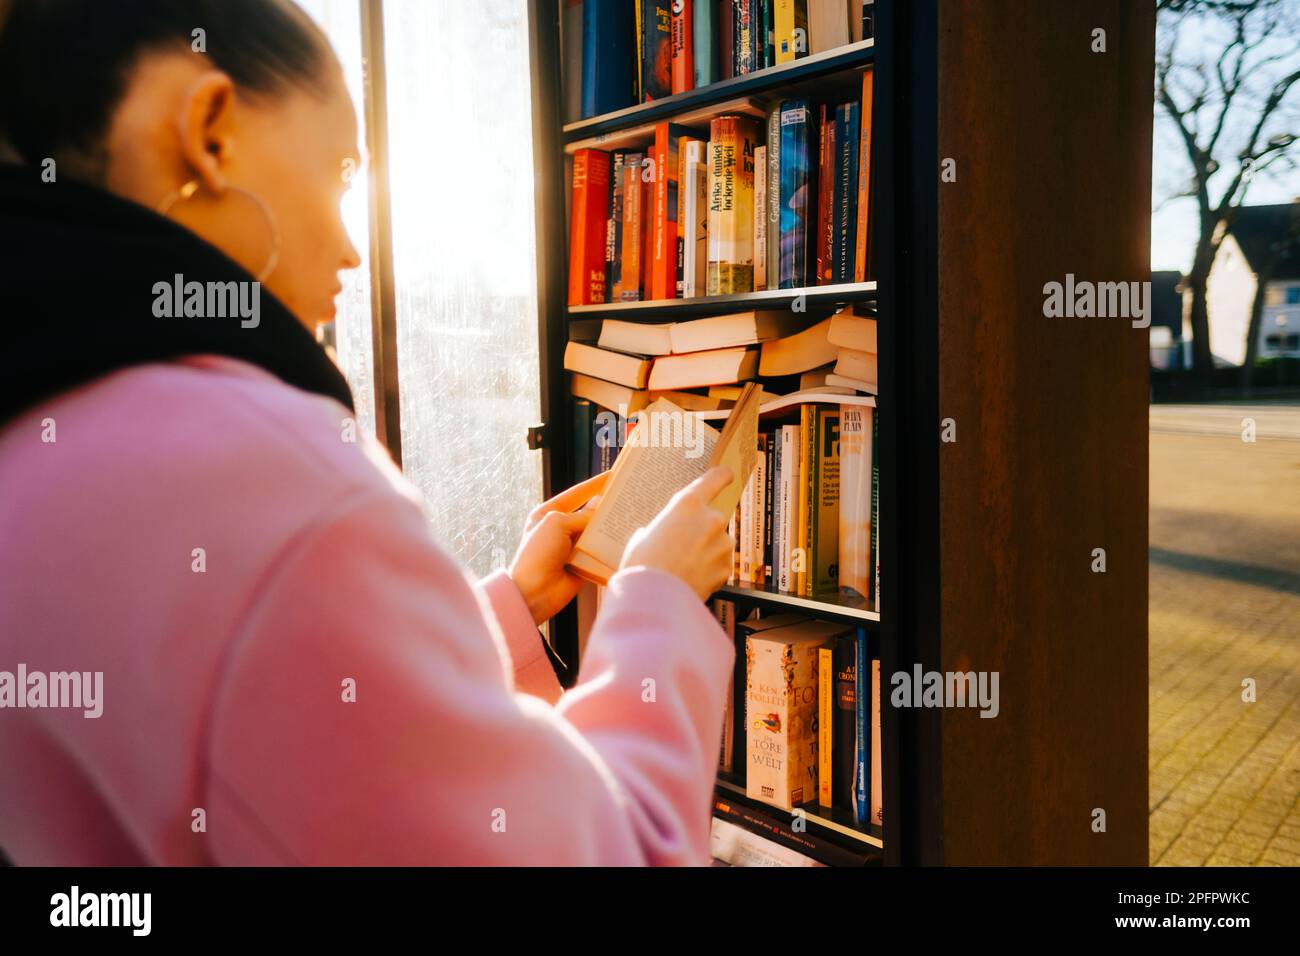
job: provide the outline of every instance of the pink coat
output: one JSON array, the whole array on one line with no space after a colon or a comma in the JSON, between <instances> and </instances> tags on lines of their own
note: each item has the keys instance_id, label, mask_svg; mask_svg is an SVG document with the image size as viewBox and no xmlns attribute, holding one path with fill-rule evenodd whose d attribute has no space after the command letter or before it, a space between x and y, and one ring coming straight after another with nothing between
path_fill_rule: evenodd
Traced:
<instances>
[{"instance_id":1,"label":"pink coat","mask_svg":"<svg viewBox=\"0 0 1300 956\"><path fill-rule=\"evenodd\" d=\"M85 717L81 709L0 708L0 845L18 865L185 864L707 864L710 804L733 648L709 611L684 582L658 569L628 568L612 578L575 687L562 694L521 594L503 569L478 582L432 537L416 493L372 440L342 441L343 405L293 388L246 362L204 356L120 371L33 408L0 430L0 672L102 672L102 717Z\"/></svg>"}]
</instances>

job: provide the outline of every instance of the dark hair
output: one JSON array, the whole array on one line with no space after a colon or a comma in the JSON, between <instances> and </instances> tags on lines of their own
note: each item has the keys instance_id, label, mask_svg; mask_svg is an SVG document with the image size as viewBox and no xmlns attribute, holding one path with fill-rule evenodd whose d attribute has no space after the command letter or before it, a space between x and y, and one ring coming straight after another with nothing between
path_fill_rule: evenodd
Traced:
<instances>
[{"instance_id":1,"label":"dark hair","mask_svg":"<svg viewBox=\"0 0 1300 956\"><path fill-rule=\"evenodd\" d=\"M0 138L28 164L71 153L102 164L102 144L113 114L124 95L130 70L144 53L161 48L193 49L196 30L202 29L206 56L242 89L258 94L276 94L291 86L325 91L334 57L328 41L307 15L289 0L8 0L0 0Z\"/></svg>"}]
</instances>

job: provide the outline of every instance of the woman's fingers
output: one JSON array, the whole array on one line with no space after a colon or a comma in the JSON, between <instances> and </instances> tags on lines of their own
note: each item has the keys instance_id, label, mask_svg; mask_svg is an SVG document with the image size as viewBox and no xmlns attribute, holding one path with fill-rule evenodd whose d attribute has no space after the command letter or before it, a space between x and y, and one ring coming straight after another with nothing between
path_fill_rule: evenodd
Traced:
<instances>
[{"instance_id":1,"label":"woman's fingers","mask_svg":"<svg viewBox=\"0 0 1300 956\"><path fill-rule=\"evenodd\" d=\"M526 524L526 530L531 528L547 514L553 512L573 512L603 491L610 475L609 470L578 483L535 507L529 514Z\"/></svg>"}]
</instances>

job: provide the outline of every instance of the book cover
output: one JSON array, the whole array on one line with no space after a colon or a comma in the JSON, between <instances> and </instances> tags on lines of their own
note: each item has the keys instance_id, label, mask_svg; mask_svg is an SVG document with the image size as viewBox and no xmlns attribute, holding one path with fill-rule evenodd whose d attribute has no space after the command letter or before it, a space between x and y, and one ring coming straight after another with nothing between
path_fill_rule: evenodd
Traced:
<instances>
[{"instance_id":1,"label":"book cover","mask_svg":"<svg viewBox=\"0 0 1300 956\"><path fill-rule=\"evenodd\" d=\"M641 0L642 12L642 102L648 102L672 95L672 23L671 0ZM609 6L619 6L616 2Z\"/></svg>"},{"instance_id":2,"label":"book cover","mask_svg":"<svg viewBox=\"0 0 1300 956\"><path fill-rule=\"evenodd\" d=\"M694 7L697 0L672 0L670 5L671 13L671 92L675 95L695 88L694 40ZM701 0L703 5L708 5L712 0Z\"/></svg>"},{"instance_id":3,"label":"book cover","mask_svg":"<svg viewBox=\"0 0 1300 956\"><path fill-rule=\"evenodd\" d=\"M857 635L844 635L836 638L833 645L833 690L831 782L831 805L852 812L854 808L854 787L857 756Z\"/></svg>"},{"instance_id":4,"label":"book cover","mask_svg":"<svg viewBox=\"0 0 1300 956\"><path fill-rule=\"evenodd\" d=\"M862 93L859 110L860 121L859 128L856 241L854 251L854 282L864 282L867 278L868 247L869 241L870 175L871 127L873 84L873 71L869 69L863 72Z\"/></svg>"},{"instance_id":5,"label":"book cover","mask_svg":"<svg viewBox=\"0 0 1300 956\"><path fill-rule=\"evenodd\" d=\"M686 180L683 191L685 195L685 224L686 234L684 247L683 286L683 297L690 298L703 295L707 292L708 224L708 168L706 162L708 143L692 139L687 146Z\"/></svg>"},{"instance_id":6,"label":"book cover","mask_svg":"<svg viewBox=\"0 0 1300 956\"><path fill-rule=\"evenodd\" d=\"M872 593L871 549L872 465L871 420L875 409L858 405L843 405L841 409L840 438L840 501L838 556L838 583L841 593L866 603Z\"/></svg>"},{"instance_id":7,"label":"book cover","mask_svg":"<svg viewBox=\"0 0 1300 956\"><path fill-rule=\"evenodd\" d=\"M754 43L752 13L750 0L733 0L733 45L735 60L735 75L745 75L754 71Z\"/></svg>"},{"instance_id":8,"label":"book cover","mask_svg":"<svg viewBox=\"0 0 1300 956\"><path fill-rule=\"evenodd\" d=\"M838 181L834 174L835 164L837 125L829 114L830 107L824 104L819 107L819 150L818 179L820 186L817 203L816 256L816 285L828 284L833 280L834 268L834 209L836 201L836 188Z\"/></svg>"},{"instance_id":9,"label":"book cover","mask_svg":"<svg viewBox=\"0 0 1300 956\"><path fill-rule=\"evenodd\" d=\"M753 291L753 254L754 152L757 140L756 127L752 119L742 116L729 115L712 119L710 128L711 160L709 175L709 227L708 295L745 293Z\"/></svg>"},{"instance_id":10,"label":"book cover","mask_svg":"<svg viewBox=\"0 0 1300 956\"><path fill-rule=\"evenodd\" d=\"M817 405L814 416L815 437L814 444L813 479L811 483L809 585L809 596L838 592L840 468L840 438L841 406Z\"/></svg>"},{"instance_id":11,"label":"book cover","mask_svg":"<svg viewBox=\"0 0 1300 956\"><path fill-rule=\"evenodd\" d=\"M754 291L764 291L767 287L767 217L766 186L767 182L766 169L766 146L758 146L755 151L755 213L753 217L754 227Z\"/></svg>"},{"instance_id":12,"label":"book cover","mask_svg":"<svg viewBox=\"0 0 1300 956\"><path fill-rule=\"evenodd\" d=\"M766 165L759 170L767 179L765 191L767 205L766 212L767 217L766 234L768 236L766 274L769 288L780 288L781 242L781 171L780 156L781 134L781 110L784 104L779 100L769 106L766 118Z\"/></svg>"},{"instance_id":13,"label":"book cover","mask_svg":"<svg viewBox=\"0 0 1300 956\"><path fill-rule=\"evenodd\" d=\"M806 0L772 0L774 7L773 43L776 63L786 63L807 55L807 9Z\"/></svg>"},{"instance_id":14,"label":"book cover","mask_svg":"<svg viewBox=\"0 0 1300 956\"><path fill-rule=\"evenodd\" d=\"M679 219L679 152L681 139L690 135L688 129L666 121L656 124L653 149L654 193L653 215L651 223L651 283L646 297L655 300L673 299L677 297L677 234Z\"/></svg>"},{"instance_id":15,"label":"book cover","mask_svg":"<svg viewBox=\"0 0 1300 956\"><path fill-rule=\"evenodd\" d=\"M674 297L683 299L685 287L685 252L687 228L686 208L687 192L687 174L689 163L689 143L700 141L688 136L680 136L677 147L676 216L675 282Z\"/></svg>"},{"instance_id":16,"label":"book cover","mask_svg":"<svg viewBox=\"0 0 1300 956\"><path fill-rule=\"evenodd\" d=\"M693 32L694 87L703 87L719 81L721 77L719 66L719 47L718 0L692 0L694 21Z\"/></svg>"},{"instance_id":17,"label":"book cover","mask_svg":"<svg viewBox=\"0 0 1300 956\"><path fill-rule=\"evenodd\" d=\"M633 38L635 32L631 6L625 3L610 3L591 0L582 5L583 26L581 64L582 86L581 117L586 118L627 108L637 102L633 65L634 61Z\"/></svg>"},{"instance_id":18,"label":"book cover","mask_svg":"<svg viewBox=\"0 0 1300 956\"><path fill-rule=\"evenodd\" d=\"M781 220L780 229L781 254L779 288L798 288L808 285L808 224L810 196L809 141L811 114L807 99L788 100L781 110L780 183Z\"/></svg>"},{"instance_id":19,"label":"book cover","mask_svg":"<svg viewBox=\"0 0 1300 956\"><path fill-rule=\"evenodd\" d=\"M642 171L643 155L638 153L629 153L624 157L623 180L622 223L619 260L616 271L618 277L610 300L621 302L641 300L642 246L642 196L643 192Z\"/></svg>"},{"instance_id":20,"label":"book cover","mask_svg":"<svg viewBox=\"0 0 1300 956\"><path fill-rule=\"evenodd\" d=\"M807 11L808 53L815 54L846 45L850 42L849 10L845 0L806 0Z\"/></svg>"},{"instance_id":21,"label":"book cover","mask_svg":"<svg viewBox=\"0 0 1300 956\"><path fill-rule=\"evenodd\" d=\"M605 302L605 237L608 212L608 180L610 169L610 157L607 152L593 149L580 149L574 154L571 202L571 221L568 305L599 304Z\"/></svg>"},{"instance_id":22,"label":"book cover","mask_svg":"<svg viewBox=\"0 0 1300 956\"><path fill-rule=\"evenodd\" d=\"M834 241L834 282L841 283L853 281L857 239L858 152L860 133L860 103L850 102L837 107L836 136L836 180L835 199L836 233Z\"/></svg>"}]
</instances>

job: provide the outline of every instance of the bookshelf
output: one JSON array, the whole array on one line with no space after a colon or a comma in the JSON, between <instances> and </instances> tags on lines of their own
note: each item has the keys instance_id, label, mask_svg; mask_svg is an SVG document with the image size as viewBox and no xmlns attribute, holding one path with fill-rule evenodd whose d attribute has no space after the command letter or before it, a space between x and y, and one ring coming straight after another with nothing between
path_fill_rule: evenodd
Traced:
<instances>
[{"instance_id":1,"label":"bookshelf","mask_svg":"<svg viewBox=\"0 0 1300 956\"><path fill-rule=\"evenodd\" d=\"M1146 343L1117 324L1050 328L1042 319L1041 283L1070 271L1126 280L1144 278L1149 221L1153 10L1121 0L1045 5L1026 0L973 5L956 0L877 0L874 39L580 122L563 122L559 0L529 0L543 421L534 437L543 454L547 495L573 482L570 402L562 360L570 320L606 317L652 322L790 305L802 294L809 310L870 303L878 316L881 610L732 584L714 595L736 600L738 621L754 606L863 625L878 651L882 676L905 670L996 670L1002 675L1000 719L982 721L974 711L882 707L883 827L863 826L807 806L809 829L885 864L1140 864L1146 862ZM659 119L701 124L741 105L793 94L830 99L850 89L865 68L874 70L871 176L873 273L865 283L676 300L567 306L567 198L572 151L642 146ZM578 649L576 610L553 621L552 640L570 661ZM1118 574L1089 575L1085 555L1102 541ZM1088 41L1097 25L1109 30L1107 58L1090 55ZM718 798L747 804L733 781L718 779ZM1089 813L1101 806L1110 816L1106 833L1089 828ZM938 441L942 421L954 419L959 440L949 446ZM957 183L942 184L938 171L948 157L957 163Z\"/></svg>"}]
</instances>

